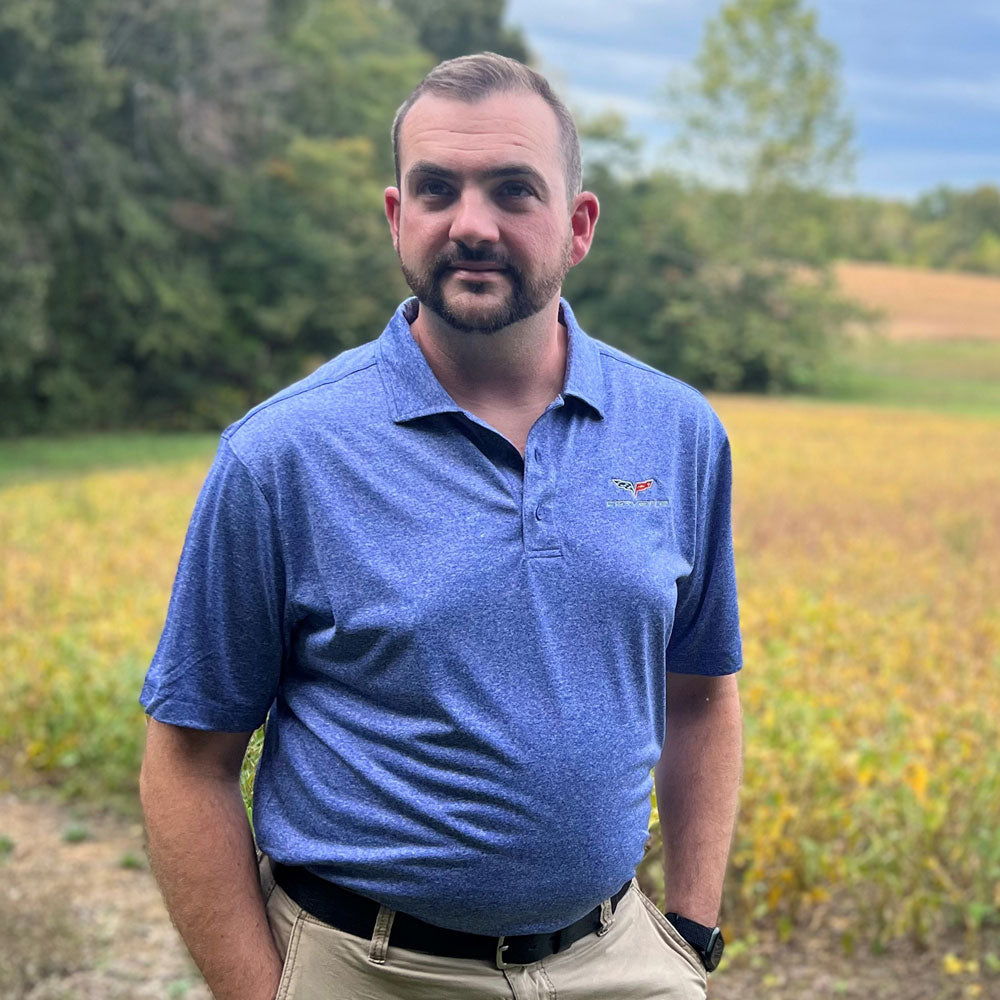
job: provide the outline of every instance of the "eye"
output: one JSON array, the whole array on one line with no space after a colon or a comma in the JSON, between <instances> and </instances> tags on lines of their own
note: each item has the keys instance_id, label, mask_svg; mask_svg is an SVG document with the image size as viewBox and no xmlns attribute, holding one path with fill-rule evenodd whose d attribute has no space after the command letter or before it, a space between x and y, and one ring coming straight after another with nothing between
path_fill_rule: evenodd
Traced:
<instances>
[{"instance_id":1,"label":"eye","mask_svg":"<svg viewBox=\"0 0 1000 1000\"><path fill-rule=\"evenodd\" d=\"M519 181L508 181L501 185L498 191L500 197L520 200L521 199L533 196L534 192L526 183Z\"/></svg>"},{"instance_id":2,"label":"eye","mask_svg":"<svg viewBox=\"0 0 1000 1000\"><path fill-rule=\"evenodd\" d=\"M447 183L442 180L434 178L429 178L420 182L417 188L417 194L433 198L438 198L447 197L451 192L450 188Z\"/></svg>"}]
</instances>

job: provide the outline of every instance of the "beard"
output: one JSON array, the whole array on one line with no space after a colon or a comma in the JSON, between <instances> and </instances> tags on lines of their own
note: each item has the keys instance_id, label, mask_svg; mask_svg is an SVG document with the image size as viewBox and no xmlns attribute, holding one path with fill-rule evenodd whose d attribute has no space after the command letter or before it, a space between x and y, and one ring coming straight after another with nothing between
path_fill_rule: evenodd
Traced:
<instances>
[{"instance_id":1,"label":"beard","mask_svg":"<svg viewBox=\"0 0 1000 1000\"><path fill-rule=\"evenodd\" d=\"M409 267L400 259L402 272L409 287L422 306L435 313L455 330L468 333L490 334L537 314L559 293L563 280L571 265L572 241L570 237L564 245L557 265L551 270L529 278L501 251L492 249L475 251L460 244L454 249L441 252L424 268L417 270ZM444 287L448 272L460 262L493 263L503 274L482 282L464 282L468 296L483 297L482 305L464 305L447 299ZM509 290L499 303L485 298L491 291L496 295L498 283L509 282Z\"/></svg>"}]
</instances>

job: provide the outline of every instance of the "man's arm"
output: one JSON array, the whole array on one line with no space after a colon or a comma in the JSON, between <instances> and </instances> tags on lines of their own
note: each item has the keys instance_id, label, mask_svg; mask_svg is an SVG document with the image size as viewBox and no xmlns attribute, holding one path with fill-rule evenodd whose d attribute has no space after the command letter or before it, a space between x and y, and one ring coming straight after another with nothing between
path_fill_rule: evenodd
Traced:
<instances>
[{"instance_id":1,"label":"man's arm","mask_svg":"<svg viewBox=\"0 0 1000 1000\"><path fill-rule=\"evenodd\" d=\"M711 927L717 922L726 867L736 818L742 766L742 721L736 674L714 677L667 673L667 717L665 746L655 770L656 795L663 840L667 895L666 910Z\"/></svg>"},{"instance_id":2,"label":"man's arm","mask_svg":"<svg viewBox=\"0 0 1000 1000\"><path fill-rule=\"evenodd\" d=\"M252 836L239 789L239 772L250 733L205 732L162 724L150 718L140 782L140 793L148 836L150 859L169 913L217 1000L274 1000L283 964L271 935L261 895Z\"/></svg>"}]
</instances>

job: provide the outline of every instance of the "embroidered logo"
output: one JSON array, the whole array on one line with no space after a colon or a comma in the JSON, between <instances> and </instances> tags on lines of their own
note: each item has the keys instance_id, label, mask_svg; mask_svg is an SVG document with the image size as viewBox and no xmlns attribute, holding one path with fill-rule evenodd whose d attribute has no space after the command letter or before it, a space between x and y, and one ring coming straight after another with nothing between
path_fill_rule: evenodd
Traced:
<instances>
[{"instance_id":1,"label":"embroidered logo","mask_svg":"<svg viewBox=\"0 0 1000 1000\"><path fill-rule=\"evenodd\" d=\"M651 488L655 482L652 479L634 483L620 479L612 479L612 483L617 487L631 493L634 500L638 493L642 492Z\"/></svg>"},{"instance_id":2,"label":"embroidered logo","mask_svg":"<svg viewBox=\"0 0 1000 1000\"><path fill-rule=\"evenodd\" d=\"M670 507L669 500L645 499L638 499L639 495L654 488L656 480L652 479L633 481L612 477L611 482L614 486L630 495L631 499L625 500L606 500L606 507L624 507L649 509Z\"/></svg>"}]
</instances>

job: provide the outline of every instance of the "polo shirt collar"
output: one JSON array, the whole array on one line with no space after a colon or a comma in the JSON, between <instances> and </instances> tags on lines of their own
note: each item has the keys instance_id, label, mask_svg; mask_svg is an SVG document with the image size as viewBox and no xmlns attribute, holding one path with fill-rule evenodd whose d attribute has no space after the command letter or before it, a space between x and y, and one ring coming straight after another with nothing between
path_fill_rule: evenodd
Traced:
<instances>
[{"instance_id":1,"label":"polo shirt collar","mask_svg":"<svg viewBox=\"0 0 1000 1000\"><path fill-rule=\"evenodd\" d=\"M394 422L400 423L436 413L463 412L436 378L410 331L410 321L416 317L417 300L412 297L401 303L377 342L379 369L388 392ZM560 317L568 329L567 372L562 395L580 399L600 418L604 418L604 386L599 347L579 326L567 302L560 298Z\"/></svg>"}]
</instances>

